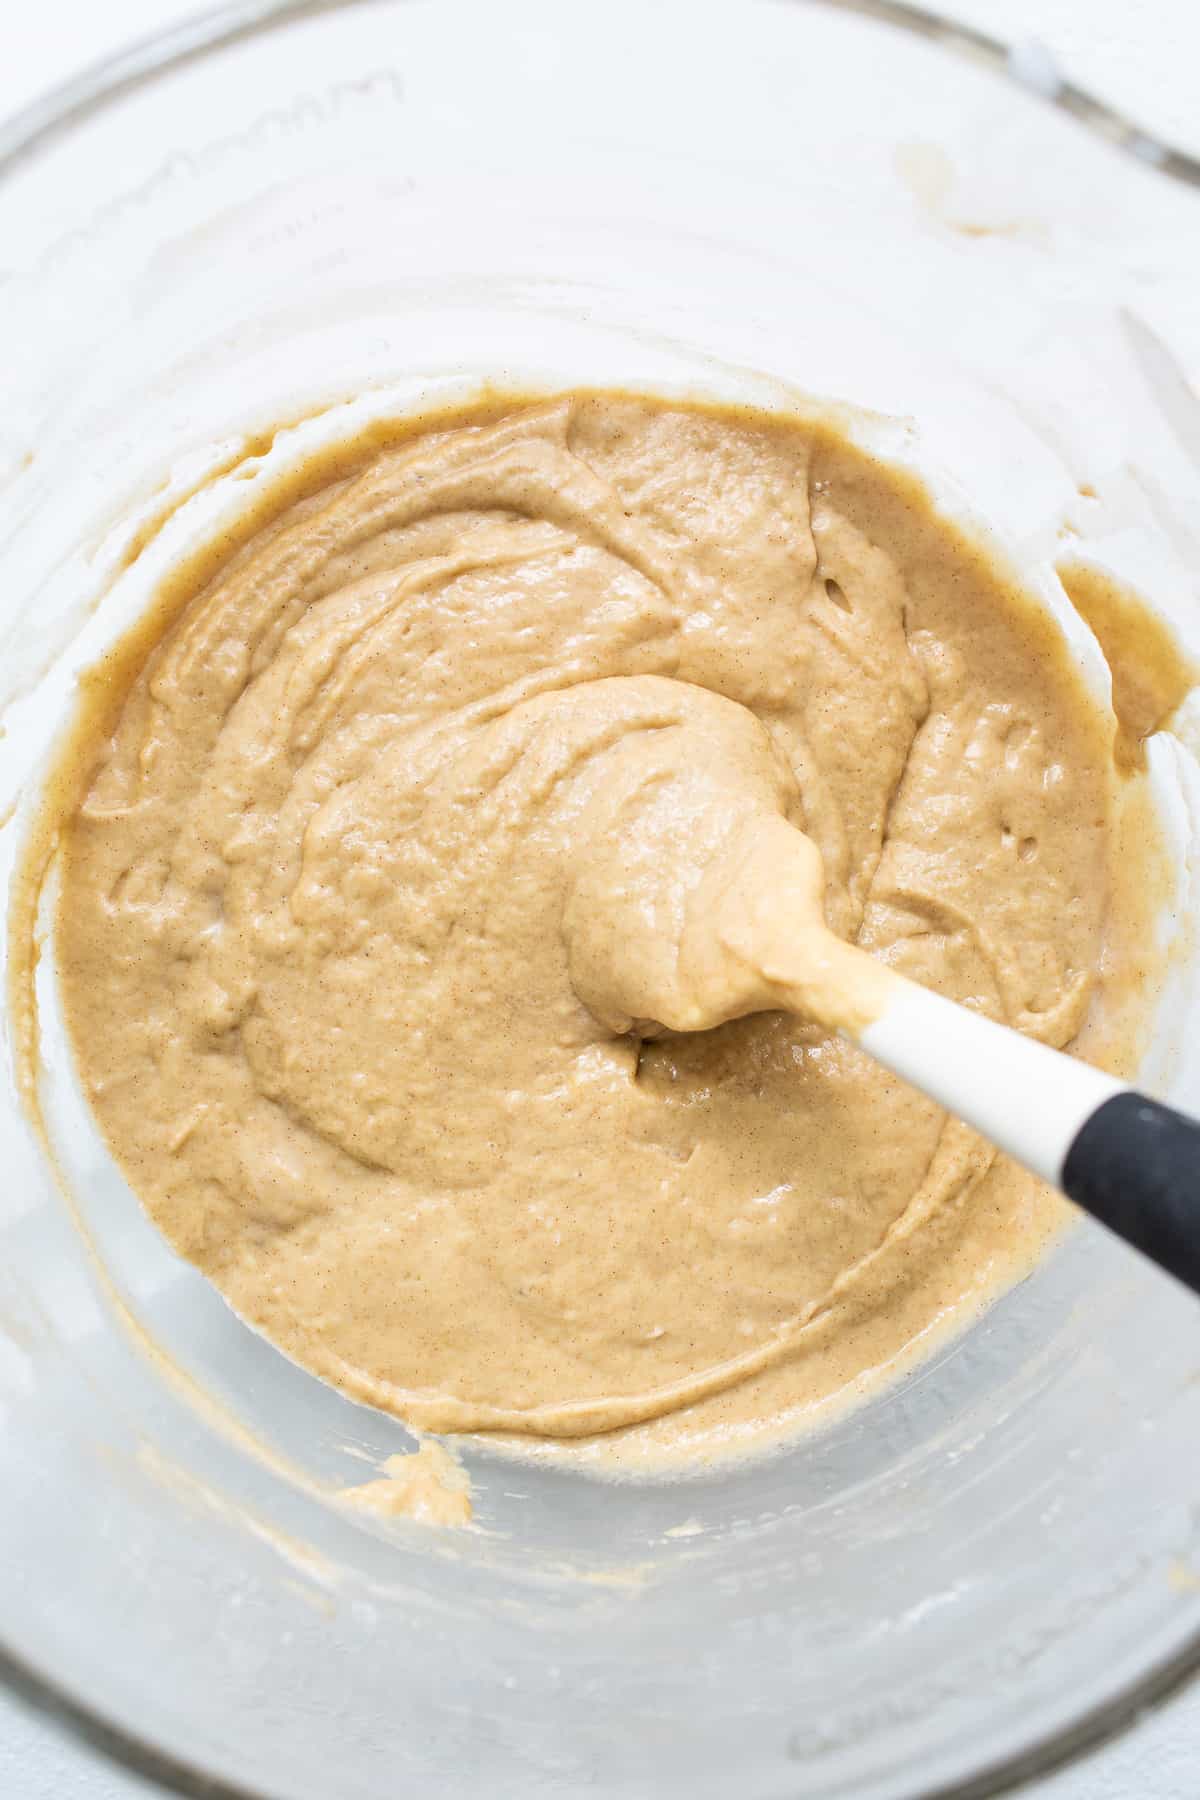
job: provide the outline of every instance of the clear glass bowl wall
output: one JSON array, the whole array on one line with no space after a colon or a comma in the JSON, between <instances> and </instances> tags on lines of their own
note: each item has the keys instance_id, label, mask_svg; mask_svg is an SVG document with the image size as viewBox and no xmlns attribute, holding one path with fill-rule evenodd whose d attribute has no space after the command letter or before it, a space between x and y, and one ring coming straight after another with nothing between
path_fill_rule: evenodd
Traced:
<instances>
[{"instance_id":1,"label":"clear glass bowl wall","mask_svg":"<svg viewBox=\"0 0 1200 1800\"><path fill-rule=\"evenodd\" d=\"M875 410L874 441L925 470L949 509L979 511L1058 606L1050 566L1065 541L1140 585L1195 643L1200 416L1179 371L1200 366L1196 197L954 51L848 9L786 5L636 6L387 4L305 9L117 89L12 161L0 186L0 323L8 366L0 433L0 584L3 858L11 871L41 761L84 667L231 496L212 475L233 462L250 485L364 415L419 407L479 382L619 382L780 402L789 384ZM159 1239L106 1159L76 1095L54 1009L50 945L43 963L45 1096L61 1181L25 1123L10 1049L0 1104L0 1611L11 1669L129 1761L279 1800L366 1800L384 1793L889 1796L984 1791L1080 1748L1182 1678L1200 1658L1200 1333L1191 1299L1085 1225L979 1324L887 1394L770 1461L670 1485L612 1486L468 1447L482 1533L456 1537L346 1516L324 1497L409 1440L399 1424L339 1399L249 1333ZM1154 777L1176 841L1175 967L1143 1076L1160 1091L1200 1107L1192 884L1200 790L1186 724L1153 744Z\"/></svg>"}]
</instances>

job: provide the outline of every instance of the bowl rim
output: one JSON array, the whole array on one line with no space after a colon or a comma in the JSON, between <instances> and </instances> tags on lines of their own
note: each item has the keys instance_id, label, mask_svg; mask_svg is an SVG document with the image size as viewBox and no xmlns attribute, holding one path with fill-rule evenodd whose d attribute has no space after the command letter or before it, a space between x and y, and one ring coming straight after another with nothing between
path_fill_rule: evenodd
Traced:
<instances>
[{"instance_id":1,"label":"bowl rim","mask_svg":"<svg viewBox=\"0 0 1200 1800\"><path fill-rule=\"evenodd\" d=\"M0 118L0 182L47 145L120 97L193 60L295 21L355 9L369 0L229 0L226 4L192 13L170 27L136 37L112 53L92 61L6 118ZM989 69L1047 104L1070 115L1093 133L1147 167L1190 186L1200 188L1200 157L1146 128L1118 108L1064 76L1053 57L1034 40L1010 44L981 29L905 0L784 0L791 7L815 3L832 10L866 18L930 41Z\"/></svg>"},{"instance_id":2,"label":"bowl rim","mask_svg":"<svg viewBox=\"0 0 1200 1800\"><path fill-rule=\"evenodd\" d=\"M195 60L301 20L338 13L369 4L371 0L233 0L192 14L165 30L153 31L88 64L0 122L0 183L6 182L38 154L120 98ZM1034 46L1009 45L988 33L904 0L785 0L792 7L813 3L907 32L980 64L1069 116L1147 168L1200 191L1200 158L1147 130L1109 103L1061 76L1052 58ZM1117 1739L1200 1681L1200 1628L1180 1648L1155 1664L1122 1692L1082 1711L1074 1720L960 1780L910 1795L909 1800L988 1800L1024 1789ZM52 1724L67 1739L182 1800L280 1800L259 1787L232 1783L139 1737L27 1658L0 1633L0 1689Z\"/></svg>"}]
</instances>

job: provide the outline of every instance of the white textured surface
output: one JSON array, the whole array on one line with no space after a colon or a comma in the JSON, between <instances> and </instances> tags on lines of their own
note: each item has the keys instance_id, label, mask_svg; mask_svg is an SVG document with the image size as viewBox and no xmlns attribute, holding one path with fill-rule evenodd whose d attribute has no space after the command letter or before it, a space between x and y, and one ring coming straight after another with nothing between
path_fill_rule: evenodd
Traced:
<instances>
[{"instance_id":1,"label":"white textured surface","mask_svg":"<svg viewBox=\"0 0 1200 1800\"><path fill-rule=\"evenodd\" d=\"M1200 155L1200 110L1196 105L1196 70L1200 63L1200 9L1194 0L1144 0L1136 7L1119 0L942 0L943 10L1016 43L1038 42L1064 73L1153 129ZM0 56L0 116L6 115L41 90L117 45L196 9L183 0L40 0L17 11L10 0ZM1200 1788L1200 1690L1199 1686L1084 1763L1026 1791L1031 1800L1194 1800ZM121 1774L12 1701L0 1695L0 1795L13 1800L144 1800L159 1790Z\"/></svg>"}]
</instances>

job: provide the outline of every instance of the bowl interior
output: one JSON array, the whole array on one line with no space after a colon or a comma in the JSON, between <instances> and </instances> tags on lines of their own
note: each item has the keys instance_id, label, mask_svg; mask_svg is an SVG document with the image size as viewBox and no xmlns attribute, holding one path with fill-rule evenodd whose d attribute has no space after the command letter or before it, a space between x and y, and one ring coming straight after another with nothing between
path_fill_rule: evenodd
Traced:
<instances>
[{"instance_id":1,"label":"bowl interior","mask_svg":"<svg viewBox=\"0 0 1200 1800\"><path fill-rule=\"evenodd\" d=\"M1175 358L1181 292L1194 293L1195 201L985 70L852 10L780 5L573 9L523 2L500 10L431 3L319 8L163 69L48 140L0 185L0 324L23 351L0 426L4 736L0 740L0 855L12 875L41 765L82 669L135 613L176 558L308 445L479 386L620 383L784 404L798 391L873 409L872 442L923 471L948 509L985 518L1067 621L1051 567L1066 543L1147 590L1188 640L1200 639L1193 531L1200 485ZM5 1632L20 1659L125 1732L240 1789L300 1800L444 1785L462 1795L623 1793L900 1796L990 1779L1142 1703L1200 1651L1200 1347L1191 1300L1095 1229L1082 1225L971 1329L899 1375L892 1389L769 1459L672 1483L615 1483L467 1445L481 1532L456 1537L349 1516L327 1497L410 1440L397 1422L344 1401L245 1329L148 1224L96 1138L70 1072L48 944L39 972L46 1144L28 1129L12 1025L0 1112L0 1411ZM1153 781L1176 845L1178 888L1162 922L1176 957L1143 1069L1148 1085L1200 1106L1193 879L1200 794L1188 714L1152 746ZM1080 658L1096 673L1095 646L1072 624Z\"/></svg>"}]
</instances>

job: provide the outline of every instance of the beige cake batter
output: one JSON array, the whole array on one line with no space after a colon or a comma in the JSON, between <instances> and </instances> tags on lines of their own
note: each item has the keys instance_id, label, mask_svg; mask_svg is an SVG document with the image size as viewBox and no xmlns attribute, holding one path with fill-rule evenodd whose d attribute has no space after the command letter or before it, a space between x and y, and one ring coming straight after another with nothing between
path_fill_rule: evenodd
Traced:
<instances>
[{"instance_id":1,"label":"beige cake batter","mask_svg":"<svg viewBox=\"0 0 1200 1800\"><path fill-rule=\"evenodd\" d=\"M820 918L887 964L1044 1039L1113 1058L1129 1022L1137 910L1116 879L1118 826L1112 721L1084 694L1058 630L933 509L916 481L874 463L828 424L586 393L479 407L318 470L190 572L99 676L65 776L58 965L80 1072L108 1143L156 1222L250 1321L319 1375L424 1427L571 1438L615 1431L626 1454L685 1457L752 1443L847 1387L858 1390L947 1317L1023 1271L1060 1220L1060 1202L839 1037L773 1007L751 957L713 963L701 924L721 909L728 870L754 859L779 876L778 933Z\"/></svg>"},{"instance_id":2,"label":"beige cake batter","mask_svg":"<svg viewBox=\"0 0 1200 1800\"><path fill-rule=\"evenodd\" d=\"M408 1519L422 1524L463 1527L471 1523L473 1512L467 1475L443 1444L428 1438L414 1452L397 1454L385 1459L382 1475L368 1482L340 1490L337 1497L340 1503L383 1519Z\"/></svg>"}]
</instances>

